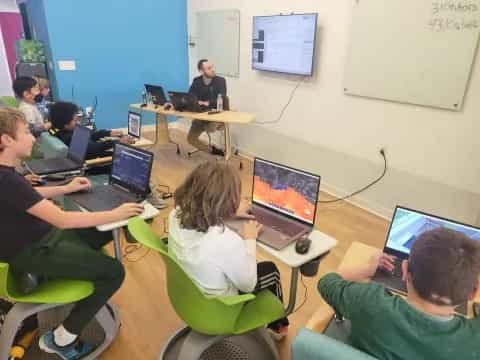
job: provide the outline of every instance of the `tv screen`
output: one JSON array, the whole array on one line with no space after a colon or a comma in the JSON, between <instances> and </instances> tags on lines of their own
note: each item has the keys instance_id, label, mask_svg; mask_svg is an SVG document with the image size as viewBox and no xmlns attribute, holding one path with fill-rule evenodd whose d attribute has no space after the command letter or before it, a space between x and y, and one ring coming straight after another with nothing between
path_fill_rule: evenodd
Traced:
<instances>
[{"instance_id":1,"label":"tv screen","mask_svg":"<svg viewBox=\"0 0 480 360\"><path fill-rule=\"evenodd\" d=\"M253 20L252 69L310 76L313 74L313 63L315 47L315 41L317 21L317 14L314 13L310 14L281 15L269 16L255 16Z\"/></svg>"}]
</instances>

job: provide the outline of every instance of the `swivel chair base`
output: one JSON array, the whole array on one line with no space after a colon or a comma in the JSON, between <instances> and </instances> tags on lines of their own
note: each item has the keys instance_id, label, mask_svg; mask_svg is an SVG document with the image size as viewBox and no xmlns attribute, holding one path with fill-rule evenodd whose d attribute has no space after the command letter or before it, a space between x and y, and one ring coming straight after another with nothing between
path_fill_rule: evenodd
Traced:
<instances>
[{"instance_id":1,"label":"swivel chair base","mask_svg":"<svg viewBox=\"0 0 480 360\"><path fill-rule=\"evenodd\" d=\"M41 317L43 316L42 312L45 312L47 319L40 318L41 335L46 330L42 323L48 323L47 329L57 325L62 322L68 312L71 308L71 305L48 304L35 304L17 303L9 312L1 329L0 340L0 359L8 359L9 353L16 334L22 321L32 315L37 314ZM85 340L93 342L96 346L95 351L81 360L93 360L99 358L102 353L109 347L117 335L120 325L120 318L116 306L108 302L95 316L95 320L91 322L82 336ZM36 339L25 355L24 360L39 360L56 359L55 355L43 353L38 347L38 339Z\"/></svg>"},{"instance_id":2,"label":"swivel chair base","mask_svg":"<svg viewBox=\"0 0 480 360\"><path fill-rule=\"evenodd\" d=\"M279 360L279 355L274 341L273 341L265 328L260 328L242 335L222 336L210 336L199 334L188 327L184 327L177 331L167 342L157 360L215 360L221 358L235 360L252 360L256 359L275 360Z\"/></svg>"}]
</instances>

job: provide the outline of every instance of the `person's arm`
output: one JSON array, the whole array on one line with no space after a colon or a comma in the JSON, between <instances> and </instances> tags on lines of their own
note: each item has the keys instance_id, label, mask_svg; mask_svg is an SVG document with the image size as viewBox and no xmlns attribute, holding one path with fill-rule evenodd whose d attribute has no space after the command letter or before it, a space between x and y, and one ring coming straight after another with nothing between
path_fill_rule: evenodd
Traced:
<instances>
[{"instance_id":1,"label":"person's arm","mask_svg":"<svg viewBox=\"0 0 480 360\"><path fill-rule=\"evenodd\" d=\"M78 177L73 179L70 183L62 186L55 186L35 187L35 190L43 197L49 199L53 197L85 190L91 187L91 182L87 179L82 177Z\"/></svg>"},{"instance_id":2,"label":"person's arm","mask_svg":"<svg viewBox=\"0 0 480 360\"><path fill-rule=\"evenodd\" d=\"M199 82L195 78L192 82L191 87L190 85L189 93L192 94L196 95L197 97L200 95Z\"/></svg>"},{"instance_id":3,"label":"person's arm","mask_svg":"<svg viewBox=\"0 0 480 360\"><path fill-rule=\"evenodd\" d=\"M105 152L111 149L112 149L115 143L115 141L108 140L106 141L101 142L89 141L89 143L87 149L87 154L86 158L89 159L93 159L98 157L102 157L106 156Z\"/></svg>"},{"instance_id":4,"label":"person's arm","mask_svg":"<svg viewBox=\"0 0 480 360\"><path fill-rule=\"evenodd\" d=\"M88 228L123 220L139 215L144 210L141 204L125 204L111 211L95 212L67 212L62 210L48 200L44 199L27 209L27 213L40 219L60 229Z\"/></svg>"},{"instance_id":5,"label":"person's arm","mask_svg":"<svg viewBox=\"0 0 480 360\"><path fill-rule=\"evenodd\" d=\"M111 135L111 130L98 130L91 133L91 140L95 142L105 137L110 137Z\"/></svg>"}]
</instances>

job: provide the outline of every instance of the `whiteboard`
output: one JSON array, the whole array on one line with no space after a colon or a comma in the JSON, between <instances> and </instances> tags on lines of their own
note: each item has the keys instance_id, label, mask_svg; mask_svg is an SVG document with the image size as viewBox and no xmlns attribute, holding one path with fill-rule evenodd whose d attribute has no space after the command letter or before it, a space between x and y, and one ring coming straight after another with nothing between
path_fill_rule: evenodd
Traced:
<instances>
[{"instance_id":1,"label":"whiteboard","mask_svg":"<svg viewBox=\"0 0 480 360\"><path fill-rule=\"evenodd\" d=\"M344 75L344 93L349 94L402 102L455 110L461 110L478 44L480 24L480 0L465 1L453 0L356 0L354 4L350 40Z\"/></svg>"},{"instance_id":2,"label":"whiteboard","mask_svg":"<svg viewBox=\"0 0 480 360\"><path fill-rule=\"evenodd\" d=\"M239 55L240 33L240 10L222 10L197 12L197 17L196 21L197 27L196 31L197 35L197 52L198 60L205 58L210 60L214 65L217 73L223 75L237 77L239 76Z\"/></svg>"}]
</instances>

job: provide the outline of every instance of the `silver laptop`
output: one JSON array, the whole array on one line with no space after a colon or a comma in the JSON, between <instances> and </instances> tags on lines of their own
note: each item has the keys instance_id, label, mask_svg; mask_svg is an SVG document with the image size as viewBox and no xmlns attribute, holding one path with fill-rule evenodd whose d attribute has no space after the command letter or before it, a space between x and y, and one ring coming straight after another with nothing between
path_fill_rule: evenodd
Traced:
<instances>
[{"instance_id":1,"label":"silver laptop","mask_svg":"<svg viewBox=\"0 0 480 360\"><path fill-rule=\"evenodd\" d=\"M393 272L391 273L381 269L377 270L372 280L383 284L390 289L402 293L407 293L406 283L402 280L402 269L401 267L403 260L408 260L411 249L418 236L427 231L440 227L444 227L459 231L472 239L480 241L480 229L472 226L466 225L436 216L400 206L397 206L392 219L383 252L395 257L395 267ZM467 311L467 304L463 303L456 310L457 312L465 315Z\"/></svg>"},{"instance_id":2,"label":"silver laptop","mask_svg":"<svg viewBox=\"0 0 480 360\"><path fill-rule=\"evenodd\" d=\"M251 214L264 226L257 240L277 250L282 249L306 234L310 233L314 228L320 182L319 176L261 159L255 158L254 164L252 198L252 205ZM239 233L242 229L245 220L237 219L226 224Z\"/></svg>"}]
</instances>

